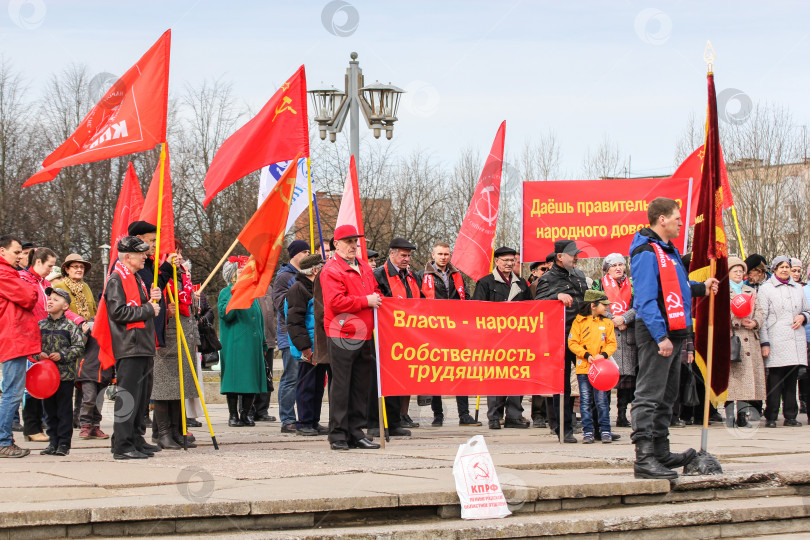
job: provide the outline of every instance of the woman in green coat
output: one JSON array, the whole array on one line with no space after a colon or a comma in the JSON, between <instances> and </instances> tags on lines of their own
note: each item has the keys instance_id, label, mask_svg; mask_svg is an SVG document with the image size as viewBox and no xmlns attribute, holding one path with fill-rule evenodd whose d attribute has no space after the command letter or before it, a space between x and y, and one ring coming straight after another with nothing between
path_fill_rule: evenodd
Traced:
<instances>
[{"instance_id":1,"label":"woman in green coat","mask_svg":"<svg viewBox=\"0 0 810 540\"><path fill-rule=\"evenodd\" d=\"M264 354L266 347L264 336L264 320L257 300L254 300L249 309L234 309L226 313L226 308L232 297L232 288L238 274L238 262L227 262L223 268L223 276L229 285L221 291L218 300L220 339L223 347L220 353L221 385L220 392L226 395L229 411L229 427L256 426L249 413L256 394L268 392L264 362ZM241 394L241 411L239 411L239 398Z\"/></svg>"}]
</instances>

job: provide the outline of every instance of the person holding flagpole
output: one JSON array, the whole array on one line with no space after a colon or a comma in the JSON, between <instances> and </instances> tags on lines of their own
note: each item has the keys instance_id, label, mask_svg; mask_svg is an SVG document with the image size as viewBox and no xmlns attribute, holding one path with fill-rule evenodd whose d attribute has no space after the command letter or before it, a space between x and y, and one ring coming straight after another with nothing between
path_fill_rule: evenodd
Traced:
<instances>
[{"instance_id":1,"label":"person holding flagpole","mask_svg":"<svg viewBox=\"0 0 810 540\"><path fill-rule=\"evenodd\" d=\"M683 224L679 204L673 199L658 197L648 204L648 219L650 224L636 233L630 246L631 266L634 289L633 308L636 313L636 337L639 367L635 395L631 411L633 432L631 437L636 449L634 472L636 478L673 479L679 475L672 469L686 465L696 454L693 449L677 454L670 453L669 429L673 405L678 395L680 371L680 351L692 325L691 311L692 297L706 296L719 289L719 281L711 276L704 282L689 281L687 271L683 266L680 254L672 241L679 237Z\"/></svg>"}]
</instances>

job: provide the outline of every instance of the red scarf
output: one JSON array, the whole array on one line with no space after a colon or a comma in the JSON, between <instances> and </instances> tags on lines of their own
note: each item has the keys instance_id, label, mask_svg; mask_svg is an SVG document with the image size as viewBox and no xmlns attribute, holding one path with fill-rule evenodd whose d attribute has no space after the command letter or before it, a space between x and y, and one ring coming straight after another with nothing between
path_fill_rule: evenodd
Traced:
<instances>
[{"instance_id":1,"label":"red scarf","mask_svg":"<svg viewBox=\"0 0 810 540\"><path fill-rule=\"evenodd\" d=\"M386 273L393 298L408 298L405 287L400 278L398 273L393 276L389 275L387 267L386 269ZM412 273L408 272L406 277L411 293L411 297L416 299L420 298L420 293L418 284Z\"/></svg>"},{"instance_id":2,"label":"red scarf","mask_svg":"<svg viewBox=\"0 0 810 540\"><path fill-rule=\"evenodd\" d=\"M99 347L99 360L104 370L112 366L115 362L112 345L112 339L107 311L106 300L103 293L95 319L95 324L92 331L92 336L97 340ZM121 278L127 306L141 306L142 303L138 288L146 295L146 289L143 283L120 261L116 261L112 270L118 273ZM126 329L145 328L145 321L127 323Z\"/></svg>"},{"instance_id":3,"label":"red scarf","mask_svg":"<svg viewBox=\"0 0 810 540\"><path fill-rule=\"evenodd\" d=\"M425 273L422 284L422 293L429 299L435 299L435 279L433 273ZM458 293L461 300L465 299L464 285L463 280L459 272L453 272L451 275L455 289ZM450 296L448 292L448 298Z\"/></svg>"},{"instance_id":4,"label":"red scarf","mask_svg":"<svg viewBox=\"0 0 810 540\"><path fill-rule=\"evenodd\" d=\"M687 323L686 318L677 270L674 263L657 243L650 243L656 252L662 290L668 323L670 331L677 330L681 330L687 328Z\"/></svg>"},{"instance_id":5,"label":"red scarf","mask_svg":"<svg viewBox=\"0 0 810 540\"><path fill-rule=\"evenodd\" d=\"M602 279L602 284L604 291L611 303L610 308L611 312L614 317L624 315L630 308L632 300L632 287L628 278L624 279L620 285L612 276L606 275Z\"/></svg>"}]
</instances>

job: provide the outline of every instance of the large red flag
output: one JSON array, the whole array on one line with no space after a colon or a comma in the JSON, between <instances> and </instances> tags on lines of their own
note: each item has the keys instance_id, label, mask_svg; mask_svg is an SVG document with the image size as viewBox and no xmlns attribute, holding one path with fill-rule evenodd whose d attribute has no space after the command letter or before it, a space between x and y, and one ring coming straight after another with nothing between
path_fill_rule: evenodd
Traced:
<instances>
[{"instance_id":1,"label":"large red flag","mask_svg":"<svg viewBox=\"0 0 810 540\"><path fill-rule=\"evenodd\" d=\"M309 158L309 144L305 69L303 64L291 78L282 85L257 115L238 130L223 143L216 153L206 174L204 182L205 194L204 206L208 205L215 195L236 181L251 173L271 164L292 159L295 153Z\"/></svg>"},{"instance_id":2,"label":"large red flag","mask_svg":"<svg viewBox=\"0 0 810 540\"><path fill-rule=\"evenodd\" d=\"M238 239L247 249L252 254L232 288L232 297L226 309L226 313L233 309L246 309L250 307L254 299L265 294L271 282L273 274L283 243L289 210L296 181L297 166L300 153L290 163L282 176L260 207L238 235Z\"/></svg>"},{"instance_id":3,"label":"large red flag","mask_svg":"<svg viewBox=\"0 0 810 540\"><path fill-rule=\"evenodd\" d=\"M336 228L342 225L350 225L354 226L359 234L364 235L364 230L361 205L360 201L358 179L355 158L352 154L344 186L344 190L337 218ZM368 261L366 240L364 236L360 236L360 252L356 255L367 262Z\"/></svg>"},{"instance_id":4,"label":"large red flag","mask_svg":"<svg viewBox=\"0 0 810 540\"><path fill-rule=\"evenodd\" d=\"M160 236L160 253L156 254L156 260L162 256L176 252L174 221L172 186L170 171L169 148L166 143L162 213ZM139 219L157 226L161 162L159 161L148 190Z\"/></svg>"},{"instance_id":5,"label":"large red flag","mask_svg":"<svg viewBox=\"0 0 810 540\"><path fill-rule=\"evenodd\" d=\"M710 399L716 403L725 401L730 371L730 292L728 274L728 250L722 215L726 194L722 181L722 156L720 149L716 97L713 74L708 74L708 114L704 160L700 185L700 195L693 241L693 252L690 267L690 279L704 281L710 277L716 277L720 282L719 290L714 300L714 320L709 320L710 297L697 298L695 302L695 360L706 381L709 349L709 326L713 325L711 385ZM711 263L715 262L715 270L712 276Z\"/></svg>"},{"instance_id":6,"label":"large red flag","mask_svg":"<svg viewBox=\"0 0 810 540\"><path fill-rule=\"evenodd\" d=\"M681 164L671 178L693 178L692 195L692 203L689 214L690 218L689 226L694 225L697 212L700 193L703 166L705 153L704 148L705 145L701 145ZM718 153L720 158L721 168L721 180L724 191L724 201L723 209L731 208L734 204L730 187L728 173L725 164L722 152L722 148L718 145Z\"/></svg>"},{"instance_id":7,"label":"large red flag","mask_svg":"<svg viewBox=\"0 0 810 540\"><path fill-rule=\"evenodd\" d=\"M460 229L453 251L452 264L476 281L490 273L498 214L505 134L505 120L500 126Z\"/></svg>"},{"instance_id":8,"label":"large red flag","mask_svg":"<svg viewBox=\"0 0 810 540\"><path fill-rule=\"evenodd\" d=\"M141 212L144 204L144 199L137 176L131 162L129 162L118 200L115 210L112 227L110 258L110 268L112 269L114 262L118 257L117 243L126 236L129 224L140 219Z\"/></svg>"},{"instance_id":9,"label":"large red flag","mask_svg":"<svg viewBox=\"0 0 810 540\"><path fill-rule=\"evenodd\" d=\"M43 161L41 169L22 185L28 186L53 180L63 167L102 160L151 149L157 144L165 141L166 135L169 65L171 31L167 30L136 64L117 80L97 104L91 109L71 136Z\"/></svg>"}]
</instances>

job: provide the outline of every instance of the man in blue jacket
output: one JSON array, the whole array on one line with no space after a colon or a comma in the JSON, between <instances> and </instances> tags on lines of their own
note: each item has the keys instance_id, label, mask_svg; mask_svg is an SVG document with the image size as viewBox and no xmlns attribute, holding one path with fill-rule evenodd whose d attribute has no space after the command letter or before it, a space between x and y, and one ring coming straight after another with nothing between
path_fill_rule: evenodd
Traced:
<instances>
[{"instance_id":1,"label":"man in blue jacket","mask_svg":"<svg viewBox=\"0 0 810 540\"><path fill-rule=\"evenodd\" d=\"M680 235L682 224L679 204L674 200L660 197L650 202L648 209L649 228L643 228L635 234L630 249L632 275L635 289L633 307L636 312L636 338L638 346L639 367L635 396L632 406L632 439L636 447L635 477L672 479L678 476L672 469L685 465L694 457L695 451L691 449L681 454L670 454L668 435L673 405L678 395L680 370L680 351L692 327L691 296L704 296L718 290L718 280L712 277L701 283L688 280L688 270L683 267L680 254L672 241Z\"/></svg>"}]
</instances>

